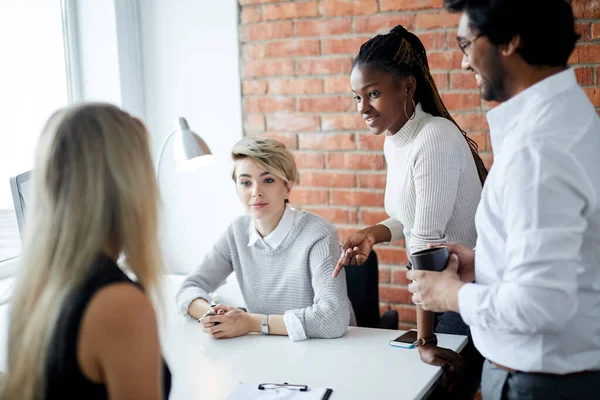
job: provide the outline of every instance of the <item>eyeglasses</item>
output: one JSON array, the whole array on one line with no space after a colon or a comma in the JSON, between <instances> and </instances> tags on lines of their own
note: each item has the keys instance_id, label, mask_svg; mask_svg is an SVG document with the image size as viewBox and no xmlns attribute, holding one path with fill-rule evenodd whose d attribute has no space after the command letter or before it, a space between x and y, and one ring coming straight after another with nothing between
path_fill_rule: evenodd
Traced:
<instances>
[{"instance_id":1,"label":"eyeglasses","mask_svg":"<svg viewBox=\"0 0 600 400\"><path fill-rule=\"evenodd\" d=\"M458 46L465 56L469 57L468 50L473 43L474 42L483 35L477 35L476 37L471 40L467 40L457 37L457 40Z\"/></svg>"}]
</instances>

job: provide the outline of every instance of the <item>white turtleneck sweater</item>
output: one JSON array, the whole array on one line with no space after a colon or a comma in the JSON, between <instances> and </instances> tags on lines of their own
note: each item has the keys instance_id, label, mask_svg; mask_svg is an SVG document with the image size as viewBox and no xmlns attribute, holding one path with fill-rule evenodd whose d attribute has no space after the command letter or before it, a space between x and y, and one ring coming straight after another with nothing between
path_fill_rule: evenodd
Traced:
<instances>
[{"instance_id":1,"label":"white turtleneck sweater","mask_svg":"<svg viewBox=\"0 0 600 400\"><path fill-rule=\"evenodd\" d=\"M380 223L389 228L392 234L391 242L404 238L408 255L427 248L428 244L459 243L469 247L474 247L476 242L476 233L474 217L481 193L481 185L474 160L464 136L452 122L444 118L433 116L423 111L419 103L416 108L414 119L408 121L396 134L385 137L384 151L387 164L387 177L385 197L385 209L390 218Z\"/></svg>"}]
</instances>

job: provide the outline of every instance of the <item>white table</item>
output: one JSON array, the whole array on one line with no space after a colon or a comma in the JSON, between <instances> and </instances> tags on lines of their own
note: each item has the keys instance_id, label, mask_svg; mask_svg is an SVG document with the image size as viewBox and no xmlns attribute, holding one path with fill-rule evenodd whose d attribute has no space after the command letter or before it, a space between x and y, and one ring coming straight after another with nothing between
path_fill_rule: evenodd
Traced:
<instances>
[{"instance_id":1,"label":"white table","mask_svg":"<svg viewBox=\"0 0 600 400\"><path fill-rule=\"evenodd\" d=\"M441 375L442 369L421 363L417 351L390 347L389 341L400 335L402 331L350 327L343 338L329 340L311 339L300 342L291 342L288 337L252 335L231 339L215 340L203 333L200 324L175 312L174 296L181 278L169 278L165 293L167 301L166 330L163 334L164 352L173 375L172 400L188 400L197 399L218 400L225 399L236 387L239 382L252 384L285 382L334 389L330 400L401 399L420 399L426 394ZM439 345L460 352L468 340L465 336L438 334Z\"/></svg>"}]
</instances>

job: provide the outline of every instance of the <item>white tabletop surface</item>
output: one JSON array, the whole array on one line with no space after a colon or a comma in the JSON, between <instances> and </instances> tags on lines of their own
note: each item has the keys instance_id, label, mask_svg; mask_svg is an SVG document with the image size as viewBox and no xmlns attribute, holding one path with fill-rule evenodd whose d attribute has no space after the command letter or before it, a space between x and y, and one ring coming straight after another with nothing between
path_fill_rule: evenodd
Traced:
<instances>
[{"instance_id":1,"label":"white tabletop surface","mask_svg":"<svg viewBox=\"0 0 600 400\"><path fill-rule=\"evenodd\" d=\"M195 399L224 400L235 389L239 382L251 384L270 383L284 383L303 384L313 387L334 389L330 400L377 399L420 399L441 375L441 369L421 362L416 349L411 350L389 347L389 341L400 335L402 331L350 327L343 338L333 339L312 339L294 343L287 337L252 334L233 339L215 340L204 334L199 323L176 313L174 297L182 277L169 277L165 293L167 304L166 329L163 333L164 353L173 375L173 385L170 400L191 400ZM460 351L468 341L465 336L437 334L440 346Z\"/></svg>"}]
</instances>

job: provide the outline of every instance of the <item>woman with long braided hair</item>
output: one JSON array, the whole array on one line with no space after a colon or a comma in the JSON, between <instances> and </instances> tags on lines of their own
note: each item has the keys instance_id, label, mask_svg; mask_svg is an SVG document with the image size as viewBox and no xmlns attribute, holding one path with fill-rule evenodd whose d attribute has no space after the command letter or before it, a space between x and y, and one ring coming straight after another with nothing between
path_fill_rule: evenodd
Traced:
<instances>
[{"instance_id":1,"label":"woman with long braided hair","mask_svg":"<svg viewBox=\"0 0 600 400\"><path fill-rule=\"evenodd\" d=\"M487 171L477 151L477 146L456 123L444 105L430 72L425 49L419 38L401 26L397 26L387 34L375 36L362 45L354 63L351 75L352 92L359 112L374 135L385 134L384 152L388 166L384 209L390 218L380 223L357 231L344 242L334 277L345 265L363 264L375 244L405 239L408 254L446 243L458 243L473 248L476 242L475 213ZM469 335L469 329L457 313L434 314L417 307L418 338L427 339L417 348L424 363L445 367L449 378L436 392L432 398L473 398L479 386L483 358L470 342L460 355L448 349L438 347L434 332Z\"/></svg>"}]
</instances>

